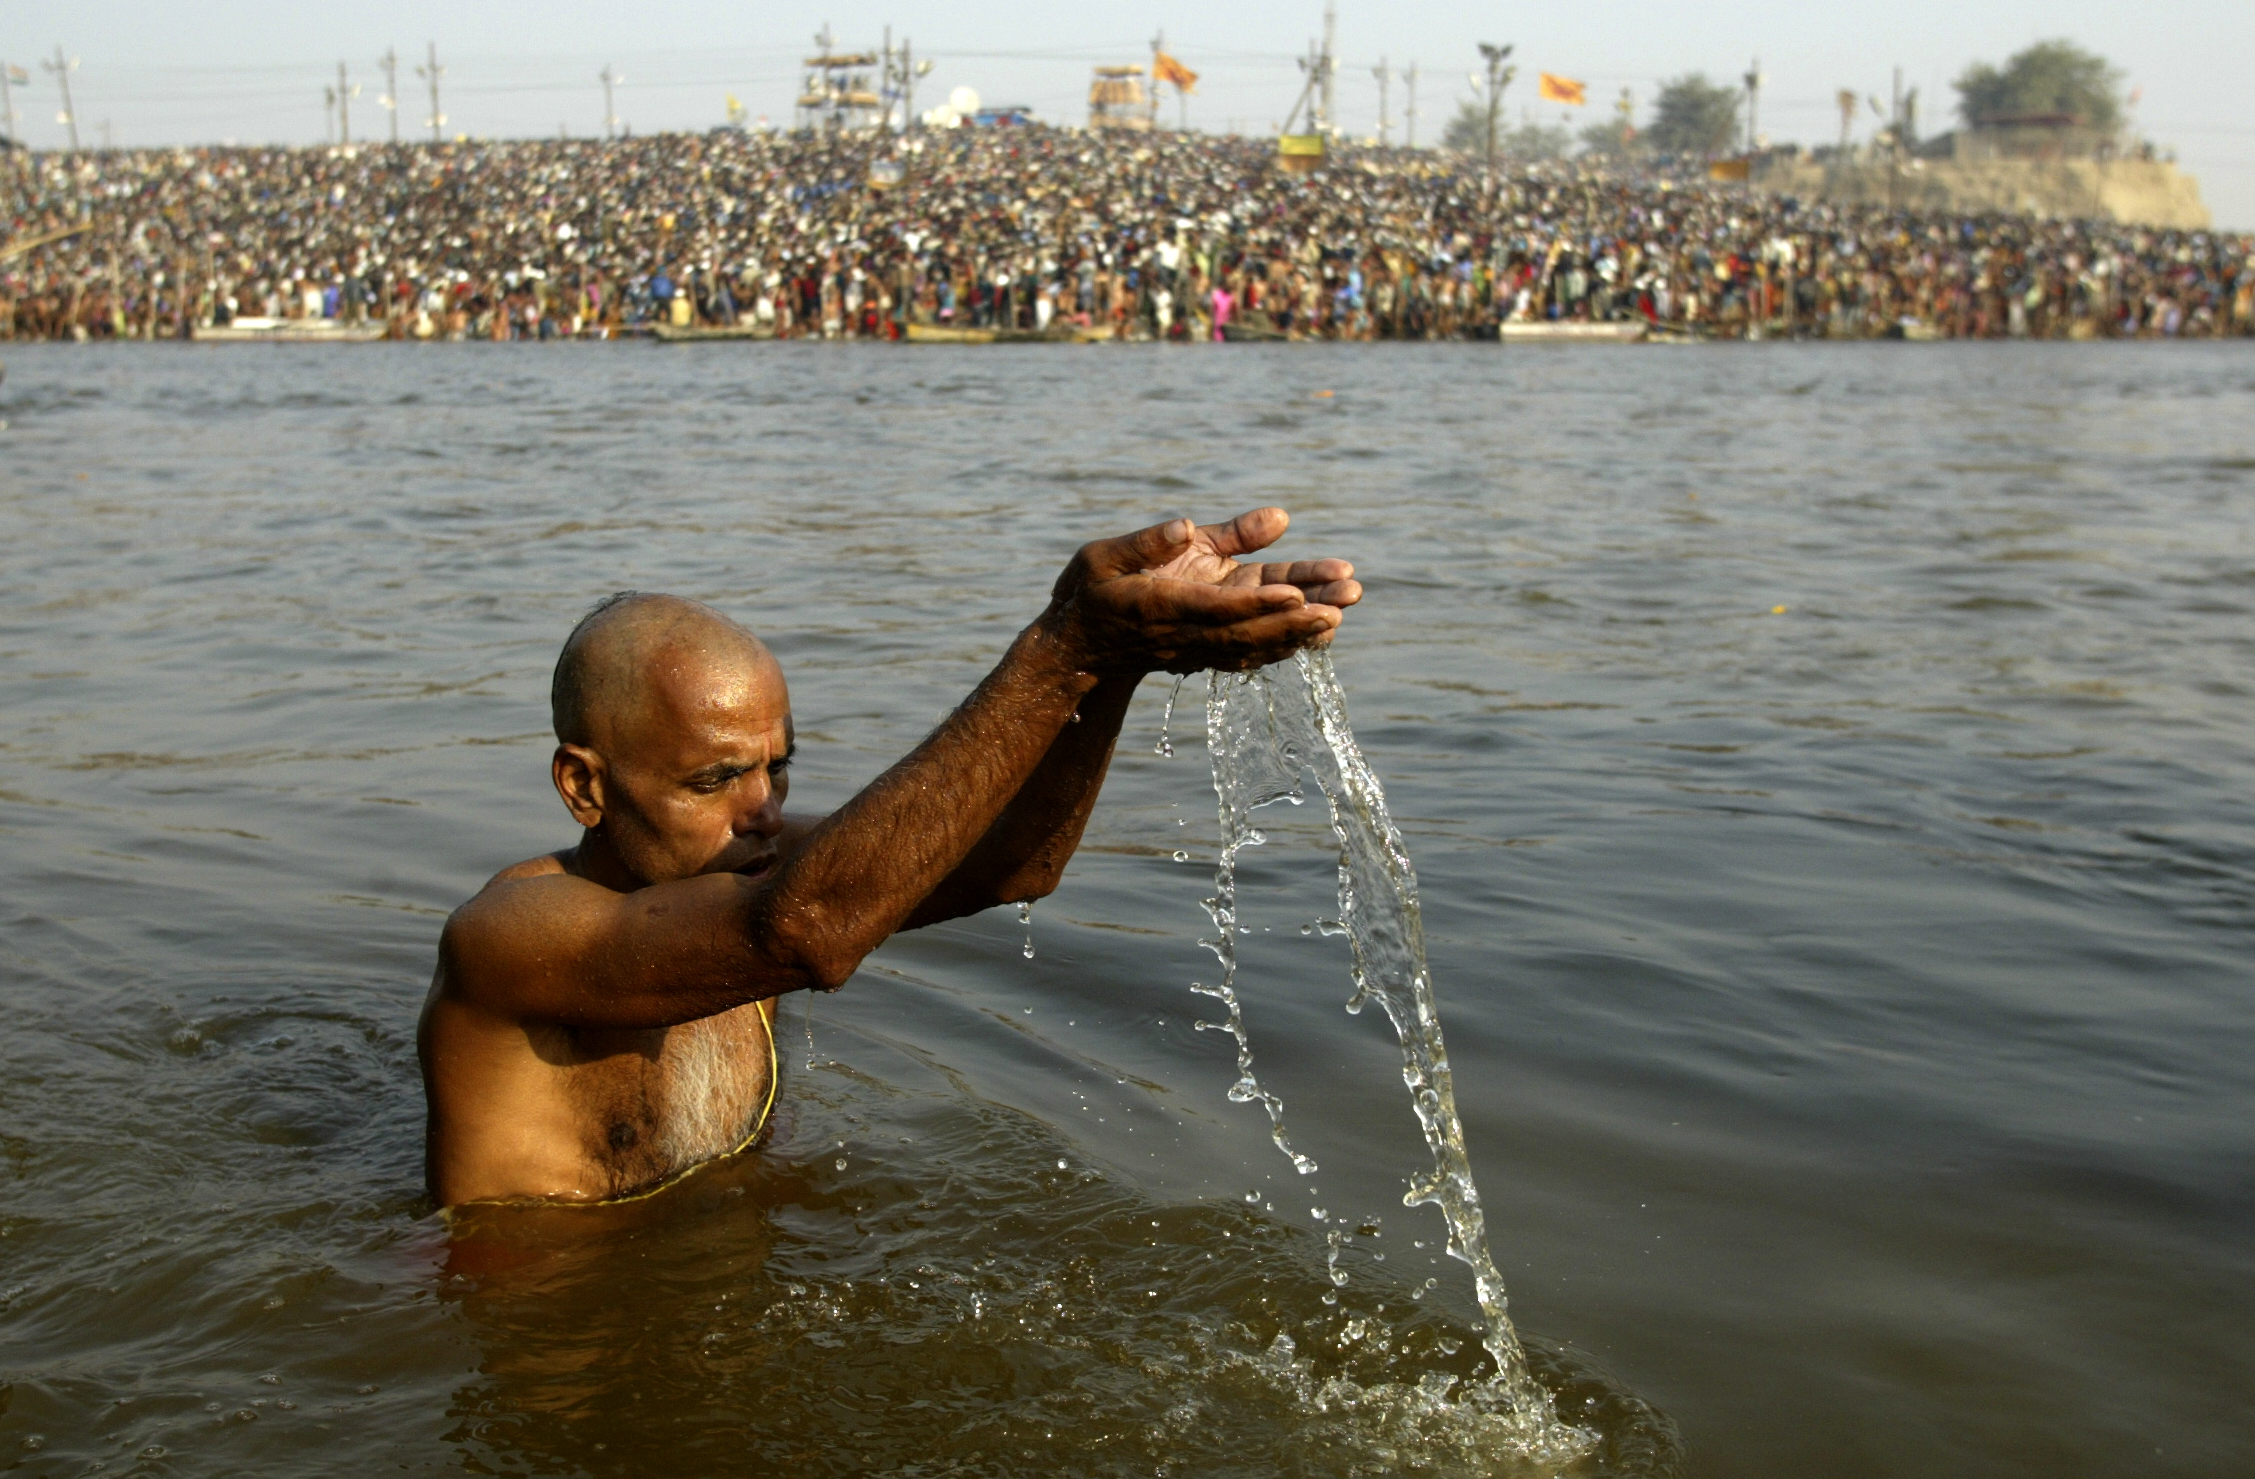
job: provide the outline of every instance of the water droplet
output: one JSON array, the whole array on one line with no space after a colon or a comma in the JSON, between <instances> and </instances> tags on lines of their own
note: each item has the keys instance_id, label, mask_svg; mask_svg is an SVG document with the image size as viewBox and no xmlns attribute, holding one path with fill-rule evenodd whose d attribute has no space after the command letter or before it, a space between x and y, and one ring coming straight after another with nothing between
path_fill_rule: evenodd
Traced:
<instances>
[{"instance_id":1,"label":"water droplet","mask_svg":"<svg viewBox=\"0 0 2255 1479\"><path fill-rule=\"evenodd\" d=\"M1163 711L1160 733L1153 753L1169 758L1173 758L1174 752L1169 732L1175 707L1187 675L1177 675L1171 688Z\"/></svg>"},{"instance_id":2,"label":"water droplet","mask_svg":"<svg viewBox=\"0 0 2255 1479\"><path fill-rule=\"evenodd\" d=\"M1069 1169L1068 1162L1064 1159L1059 1159L1056 1164L1057 1168L1062 1171Z\"/></svg>"},{"instance_id":3,"label":"water droplet","mask_svg":"<svg viewBox=\"0 0 2255 1479\"><path fill-rule=\"evenodd\" d=\"M1188 852L1184 850L1175 850L1172 855L1172 860L1179 863L1189 861L1190 856Z\"/></svg>"},{"instance_id":4,"label":"water droplet","mask_svg":"<svg viewBox=\"0 0 2255 1479\"><path fill-rule=\"evenodd\" d=\"M847 1158L841 1156L836 1159L834 1163L835 1169L841 1171L845 1170L848 1163Z\"/></svg>"}]
</instances>

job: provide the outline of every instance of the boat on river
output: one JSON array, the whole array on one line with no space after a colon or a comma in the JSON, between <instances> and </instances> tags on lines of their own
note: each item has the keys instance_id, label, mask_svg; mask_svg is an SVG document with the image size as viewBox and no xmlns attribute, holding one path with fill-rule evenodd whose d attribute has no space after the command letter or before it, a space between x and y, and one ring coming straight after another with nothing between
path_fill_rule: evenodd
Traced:
<instances>
[{"instance_id":1,"label":"boat on river","mask_svg":"<svg viewBox=\"0 0 2255 1479\"><path fill-rule=\"evenodd\" d=\"M965 344L1018 343L1086 343L1107 342L1114 337L1109 326L1054 324L1045 329L1026 329L922 324L911 322L906 327L905 337L908 342Z\"/></svg>"},{"instance_id":2,"label":"boat on river","mask_svg":"<svg viewBox=\"0 0 2255 1479\"><path fill-rule=\"evenodd\" d=\"M1498 339L1505 342L1558 343L1638 343L1647 337L1648 325L1642 320L1616 321L1549 321L1505 322L1498 327Z\"/></svg>"},{"instance_id":3,"label":"boat on river","mask_svg":"<svg viewBox=\"0 0 2255 1479\"><path fill-rule=\"evenodd\" d=\"M333 319L282 319L240 315L226 325L194 326L192 336L195 340L213 342L270 342L333 343L368 342L383 339L386 330L381 323L349 323Z\"/></svg>"},{"instance_id":4,"label":"boat on river","mask_svg":"<svg viewBox=\"0 0 2255 1479\"><path fill-rule=\"evenodd\" d=\"M652 336L660 342L677 343L728 340L770 340L776 336L772 324L752 324L681 326L660 323L652 327Z\"/></svg>"}]
</instances>

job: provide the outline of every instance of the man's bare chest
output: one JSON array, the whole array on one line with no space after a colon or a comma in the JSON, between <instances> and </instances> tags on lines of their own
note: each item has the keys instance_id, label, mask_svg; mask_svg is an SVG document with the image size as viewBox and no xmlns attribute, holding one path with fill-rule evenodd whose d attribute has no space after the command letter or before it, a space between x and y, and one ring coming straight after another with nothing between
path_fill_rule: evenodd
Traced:
<instances>
[{"instance_id":1,"label":"man's bare chest","mask_svg":"<svg viewBox=\"0 0 2255 1479\"><path fill-rule=\"evenodd\" d=\"M757 1003L666 1029L565 1033L562 1086L574 1110L587 1160L605 1171L610 1196L646 1186L737 1149L757 1129L770 1099L773 1063L767 1018Z\"/></svg>"}]
</instances>

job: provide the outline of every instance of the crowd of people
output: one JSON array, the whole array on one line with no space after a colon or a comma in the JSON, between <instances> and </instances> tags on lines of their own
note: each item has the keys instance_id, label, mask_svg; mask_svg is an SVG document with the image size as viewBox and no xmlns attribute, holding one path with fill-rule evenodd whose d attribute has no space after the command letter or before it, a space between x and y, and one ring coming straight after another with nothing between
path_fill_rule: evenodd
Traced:
<instances>
[{"instance_id":1,"label":"crowd of people","mask_svg":"<svg viewBox=\"0 0 2255 1479\"><path fill-rule=\"evenodd\" d=\"M1722 337L2211 337L2255 335L2255 238L2097 222L1916 213L1814 202L1584 160L1499 167L1436 151L1342 148L1312 174L1281 170L1272 140L1017 126L870 137L717 132L632 138L309 148L211 148L0 155L0 202L10 254L0 265L0 336L18 338L192 337L199 329L305 320L412 339L600 337L702 329L781 337L904 338L932 328L1028 336L1180 340L1494 337L1503 323L1642 320L1659 332Z\"/></svg>"}]
</instances>

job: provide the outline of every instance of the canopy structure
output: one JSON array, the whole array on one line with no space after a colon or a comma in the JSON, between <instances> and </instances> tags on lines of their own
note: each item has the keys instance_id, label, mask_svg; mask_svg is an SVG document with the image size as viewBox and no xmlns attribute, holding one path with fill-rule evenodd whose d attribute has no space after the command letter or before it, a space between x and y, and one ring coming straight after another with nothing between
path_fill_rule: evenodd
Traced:
<instances>
[{"instance_id":1,"label":"canopy structure","mask_svg":"<svg viewBox=\"0 0 2255 1479\"><path fill-rule=\"evenodd\" d=\"M1139 66L1101 66L1095 68L1089 93L1089 127L1093 130L1118 129L1147 131L1152 127L1149 111L1150 99L1143 86L1144 69Z\"/></svg>"}]
</instances>

